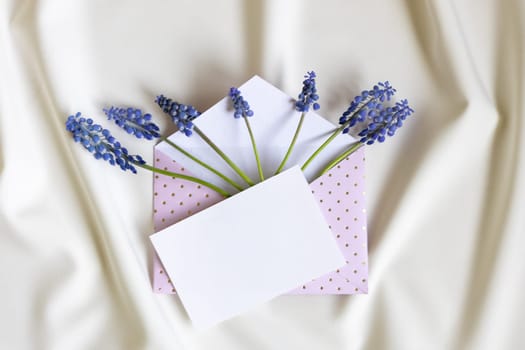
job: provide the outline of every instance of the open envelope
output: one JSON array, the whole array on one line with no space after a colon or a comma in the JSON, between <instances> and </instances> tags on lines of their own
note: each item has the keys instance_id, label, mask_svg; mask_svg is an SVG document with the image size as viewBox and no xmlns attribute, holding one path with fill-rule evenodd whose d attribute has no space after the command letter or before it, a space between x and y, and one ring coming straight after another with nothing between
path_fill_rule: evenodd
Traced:
<instances>
[{"instance_id":1,"label":"open envelope","mask_svg":"<svg viewBox=\"0 0 525 350\"><path fill-rule=\"evenodd\" d=\"M289 294L354 294L367 293L367 245L366 214L364 198L364 150L360 149L326 174L316 179L313 178L326 164L355 141L349 136L339 136L325 149L308 168L305 175L346 261L346 265L295 289ZM265 176L269 177L274 173L285 153L295 131L300 113L294 110L294 99L284 93L256 75L239 88L255 113L250 121L257 143ZM222 196L194 183L156 174L154 178L154 219L155 231L159 231L222 200ZM196 121L199 127L242 169L254 180L258 179L257 167L244 121L234 119L229 98L226 97L202 114ZM313 112L309 112L294 150L288 162L287 167L303 163L308 157L325 139L334 128L333 124ZM164 142L160 142L155 148L155 166L175 172L191 174L235 193L234 189L222 180L193 162ZM174 133L170 139L239 183L244 183L199 137L187 137L181 133ZM153 266L153 289L159 293L175 293L175 289L156 255Z\"/></svg>"}]
</instances>

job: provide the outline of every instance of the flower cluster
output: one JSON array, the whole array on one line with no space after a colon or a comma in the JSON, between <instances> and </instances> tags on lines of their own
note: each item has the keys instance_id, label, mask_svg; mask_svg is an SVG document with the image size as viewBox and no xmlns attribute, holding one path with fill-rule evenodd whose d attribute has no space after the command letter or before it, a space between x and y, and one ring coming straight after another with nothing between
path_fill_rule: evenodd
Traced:
<instances>
[{"instance_id":1,"label":"flower cluster","mask_svg":"<svg viewBox=\"0 0 525 350\"><path fill-rule=\"evenodd\" d=\"M151 121L151 114L147 113L143 114L140 109L128 108L120 108L111 106L109 109L103 109L109 120L114 120L117 125L122 128L128 133L133 135L138 138L144 138L148 140L160 137L159 131L159 127L152 122Z\"/></svg>"},{"instance_id":2,"label":"flower cluster","mask_svg":"<svg viewBox=\"0 0 525 350\"><path fill-rule=\"evenodd\" d=\"M319 110L320 106L316 101L320 98L317 94L316 83L315 79L316 75L314 71L310 71L304 76L303 87L301 92L298 96L298 100L296 101L295 106L296 110L300 112L308 112L311 105L314 110Z\"/></svg>"},{"instance_id":3,"label":"flower cluster","mask_svg":"<svg viewBox=\"0 0 525 350\"><path fill-rule=\"evenodd\" d=\"M392 87L388 81L380 82L371 89L362 91L360 95L355 96L346 111L342 115L339 120L339 125L346 125L342 133L348 133L350 129L358 123L364 122L367 116L372 117L372 118L378 115L383 108L383 103L385 100L390 101L391 97L395 94L396 90Z\"/></svg>"},{"instance_id":4,"label":"flower cluster","mask_svg":"<svg viewBox=\"0 0 525 350\"><path fill-rule=\"evenodd\" d=\"M372 89L363 91L353 99L348 107L342 114L339 120L339 124L320 146L314 151L301 167L303 172L319 154L341 133L346 134L353 128L360 128L356 132L360 139L331 161L319 174L323 174L362 146L384 142L387 137L392 137L414 111L405 99L395 103L389 102L397 91L386 81L374 85ZM112 136L108 130L77 113L68 117L65 128L73 135L74 141L81 144L97 159L101 159L112 165L117 165L124 171L137 172L135 166L161 174L194 182L205 186L227 197L231 195L227 191L201 179L156 168L147 164L139 155L132 155ZM191 136L193 131L205 142L250 186L256 183L238 166L201 130L192 122L201 114L193 106L179 103L160 94L154 101L170 116L174 124L187 136ZM107 117L128 133L138 138L151 140L160 137L159 127L152 122L152 116L148 113L144 113L139 109L131 108L111 107L103 110ZM312 71L304 76L303 86L294 107L297 111L302 112L297 127L287 151L275 173L276 175L284 168L293 149L308 111L319 109L316 81L316 74ZM249 121L254 113L238 88L232 87L228 93L233 105L233 114L235 118L243 117L252 145L260 179L264 181L264 175L254 135ZM163 138L167 143L192 160L221 178L240 191L243 187L217 170L191 154L169 139Z\"/></svg>"},{"instance_id":5,"label":"flower cluster","mask_svg":"<svg viewBox=\"0 0 525 350\"><path fill-rule=\"evenodd\" d=\"M396 93L396 89L395 89L390 85L389 81L384 81L386 82L380 82L376 85L374 86L372 90L369 91L369 94L373 96L373 98L380 101L380 102L384 102L385 100L390 101L391 97Z\"/></svg>"},{"instance_id":6,"label":"flower cluster","mask_svg":"<svg viewBox=\"0 0 525 350\"><path fill-rule=\"evenodd\" d=\"M93 154L95 159L102 159L112 165L118 165L124 171L129 170L135 174L137 171L133 164L146 164L140 155L129 155L127 149L123 147L111 134L109 130L102 128L99 124L94 124L92 119L82 117L80 111L77 114L69 116L66 122L66 128L73 136L74 141L82 144L89 152Z\"/></svg>"},{"instance_id":7,"label":"flower cluster","mask_svg":"<svg viewBox=\"0 0 525 350\"><path fill-rule=\"evenodd\" d=\"M372 121L362 130L357 134L361 137L360 142L365 143L369 145L374 143L376 140L381 143L385 141L386 135L391 137L395 135L396 130L402 126L404 120L415 111L408 105L408 101L405 99L400 102L396 102L395 106L382 109L378 115L372 118Z\"/></svg>"},{"instance_id":8,"label":"flower cluster","mask_svg":"<svg viewBox=\"0 0 525 350\"><path fill-rule=\"evenodd\" d=\"M189 105L185 105L177 102L165 97L164 95L160 95L156 97L155 101L162 109L166 113L170 115L174 124L178 127L179 131L183 132L188 137L192 135L193 120L197 118L200 114L193 106Z\"/></svg>"},{"instance_id":9,"label":"flower cluster","mask_svg":"<svg viewBox=\"0 0 525 350\"><path fill-rule=\"evenodd\" d=\"M251 110L249 105L247 101L246 102L240 92L237 88L233 87L230 90L229 95L232 101L234 109L234 118L246 117L250 117L254 115L253 111Z\"/></svg>"}]
</instances>

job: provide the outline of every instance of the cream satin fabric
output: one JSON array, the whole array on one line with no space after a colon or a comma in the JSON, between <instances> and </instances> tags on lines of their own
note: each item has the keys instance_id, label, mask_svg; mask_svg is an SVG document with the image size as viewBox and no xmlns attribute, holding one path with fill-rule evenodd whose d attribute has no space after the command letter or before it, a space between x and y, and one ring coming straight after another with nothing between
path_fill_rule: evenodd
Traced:
<instances>
[{"instance_id":1,"label":"cream satin fabric","mask_svg":"<svg viewBox=\"0 0 525 350\"><path fill-rule=\"evenodd\" d=\"M524 1L245 1L57 1L5 0L0 3L0 337L0 349L505 349L525 349L523 329L525 320L525 238L524 71ZM150 111L158 111L151 100L161 92L204 110L227 93L228 88L258 74L292 95L298 94L302 74L311 68L317 72L323 115L335 122L354 94L380 80L391 80L400 97L408 97L417 112L391 141L367 149L370 262L370 295L339 297L281 297L245 315L202 334L194 332L177 297L152 294L150 284L152 213L152 174L128 175L94 160L64 132L65 117L79 110L108 125L99 109L110 104L138 106ZM151 160L153 143L136 142L115 131L136 152Z\"/></svg>"}]
</instances>

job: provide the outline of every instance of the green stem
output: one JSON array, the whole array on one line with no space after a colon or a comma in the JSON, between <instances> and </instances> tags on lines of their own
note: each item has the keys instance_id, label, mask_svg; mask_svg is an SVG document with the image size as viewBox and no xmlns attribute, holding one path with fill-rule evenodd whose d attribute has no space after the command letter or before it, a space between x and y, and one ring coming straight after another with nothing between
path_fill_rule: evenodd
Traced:
<instances>
[{"instance_id":1,"label":"green stem","mask_svg":"<svg viewBox=\"0 0 525 350\"><path fill-rule=\"evenodd\" d=\"M251 186L253 186L254 182L238 167L235 163L220 150L218 146L214 143L195 125L193 129L220 157L243 179L243 180Z\"/></svg>"},{"instance_id":2,"label":"green stem","mask_svg":"<svg viewBox=\"0 0 525 350\"><path fill-rule=\"evenodd\" d=\"M357 141L347 150L337 157L332 161L319 173L317 177L319 177L326 173L340 162L356 151L361 147L365 145L364 144L358 141Z\"/></svg>"},{"instance_id":3,"label":"green stem","mask_svg":"<svg viewBox=\"0 0 525 350\"><path fill-rule=\"evenodd\" d=\"M348 126L353 117L354 116L362 110L371 99L366 99L368 100L363 101L361 107L348 118L348 121L335 130L332 134L308 159L303 165L300 169L304 171L306 168L311 162L329 143L333 141L338 134L343 131L346 126Z\"/></svg>"},{"instance_id":4,"label":"green stem","mask_svg":"<svg viewBox=\"0 0 525 350\"><path fill-rule=\"evenodd\" d=\"M212 190L217 192L225 197L230 197L231 194L212 184L203 180L190 176L178 173L176 173L161 169L151 166L147 164L142 164L133 162L133 164L144 169L146 169L156 173L164 175L189 181L205 186Z\"/></svg>"},{"instance_id":5,"label":"green stem","mask_svg":"<svg viewBox=\"0 0 525 350\"><path fill-rule=\"evenodd\" d=\"M288 159L291 154L296 142L302 126L306 114L304 111L301 115L300 120L296 129L296 131L294 135L287 151L281 163L275 173L275 175L279 174L281 172L285 165Z\"/></svg>"},{"instance_id":6,"label":"green stem","mask_svg":"<svg viewBox=\"0 0 525 350\"><path fill-rule=\"evenodd\" d=\"M255 140L248 118L244 116L245 123L247 127L249 134L251 140L252 146L257 164L258 171L261 181L264 181L264 175L263 173L261 164Z\"/></svg>"},{"instance_id":7,"label":"green stem","mask_svg":"<svg viewBox=\"0 0 525 350\"><path fill-rule=\"evenodd\" d=\"M174 148L198 164L207 169L231 185L238 190L242 192L243 188L240 185L217 170L189 153L189 152L185 150L171 141L167 138L163 137L161 139Z\"/></svg>"},{"instance_id":8,"label":"green stem","mask_svg":"<svg viewBox=\"0 0 525 350\"><path fill-rule=\"evenodd\" d=\"M302 165L301 170L304 171L307 167L320 152L325 149L327 145L333 141L344 128L346 124L336 129L326 141L308 158L306 162Z\"/></svg>"}]
</instances>

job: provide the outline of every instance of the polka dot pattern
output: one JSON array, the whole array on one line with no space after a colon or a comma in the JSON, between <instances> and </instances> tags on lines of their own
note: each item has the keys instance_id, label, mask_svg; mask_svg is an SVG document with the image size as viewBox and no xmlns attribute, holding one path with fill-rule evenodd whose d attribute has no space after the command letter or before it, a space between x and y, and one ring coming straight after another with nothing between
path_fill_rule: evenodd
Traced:
<instances>
[{"instance_id":1,"label":"polka dot pattern","mask_svg":"<svg viewBox=\"0 0 525 350\"><path fill-rule=\"evenodd\" d=\"M346 260L346 265L330 273L316 279L290 292L290 294L363 294L368 292L368 269L367 236L364 173L365 160L363 147L321 177L313 181L310 186L315 197Z\"/></svg>"},{"instance_id":2,"label":"polka dot pattern","mask_svg":"<svg viewBox=\"0 0 525 350\"><path fill-rule=\"evenodd\" d=\"M312 182L310 186L319 205L346 260L346 264L337 270L307 283L288 293L290 294L358 294L367 293L368 289L367 229L366 222L364 171L364 152L362 148L326 174ZM161 175L154 175L154 223L156 232L161 230L181 220L222 200L222 196L206 188L190 182ZM153 265L153 288L156 293L175 294L175 289L165 272L159 259L155 254ZM184 168L159 151L155 149L155 166L172 171L189 174Z\"/></svg>"}]
</instances>

